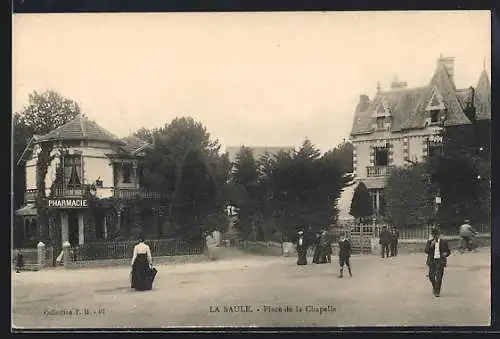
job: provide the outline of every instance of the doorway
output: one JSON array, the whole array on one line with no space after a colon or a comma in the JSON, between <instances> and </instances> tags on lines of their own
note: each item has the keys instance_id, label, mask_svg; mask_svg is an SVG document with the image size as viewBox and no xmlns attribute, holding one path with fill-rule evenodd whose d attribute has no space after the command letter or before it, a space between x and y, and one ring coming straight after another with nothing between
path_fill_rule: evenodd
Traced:
<instances>
[{"instance_id":1,"label":"doorway","mask_svg":"<svg viewBox=\"0 0 500 339\"><path fill-rule=\"evenodd\" d=\"M74 211L69 211L68 214L68 239L72 247L80 245L79 244L79 233L78 216L78 212Z\"/></svg>"}]
</instances>

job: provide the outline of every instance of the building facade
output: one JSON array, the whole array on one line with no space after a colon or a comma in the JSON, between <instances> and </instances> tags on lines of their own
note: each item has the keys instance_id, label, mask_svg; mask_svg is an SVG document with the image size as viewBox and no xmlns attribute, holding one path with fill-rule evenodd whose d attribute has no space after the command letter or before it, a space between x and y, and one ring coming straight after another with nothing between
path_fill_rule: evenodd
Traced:
<instances>
[{"instance_id":1,"label":"building facade","mask_svg":"<svg viewBox=\"0 0 500 339\"><path fill-rule=\"evenodd\" d=\"M139 213L144 229L151 236L161 236L160 218L162 209L161 194L145 190L141 186L141 175L142 171L141 160L150 144L132 136L122 139L116 137L83 115L81 115L47 134L33 137L19 161L24 161L26 170L26 187L23 207L14 213L22 220L22 236L24 240L37 239L50 239L59 244L68 241L74 246L94 241L110 240L119 237L127 237L135 226L133 202L142 201ZM53 143L52 157L45 180L46 196L45 206L49 211L51 227L46 231L36 225L38 213L36 199L37 195L36 168L37 157L43 143Z\"/></svg>"},{"instance_id":2,"label":"building facade","mask_svg":"<svg viewBox=\"0 0 500 339\"><path fill-rule=\"evenodd\" d=\"M441 127L469 125L474 121L491 120L491 93L489 77L484 69L481 73L476 86L457 90L454 79L454 58L440 57L437 61L436 69L427 86L408 89L406 82L394 81L389 90L381 90L379 85L374 99L362 94L355 112L351 135L353 146L353 156L354 178L356 182L364 182L372 196L374 210L378 214L383 208L384 204L382 192L391 168L407 166L412 163L419 162L441 149L442 141L440 134ZM469 113L474 111L474 117Z\"/></svg>"}]
</instances>

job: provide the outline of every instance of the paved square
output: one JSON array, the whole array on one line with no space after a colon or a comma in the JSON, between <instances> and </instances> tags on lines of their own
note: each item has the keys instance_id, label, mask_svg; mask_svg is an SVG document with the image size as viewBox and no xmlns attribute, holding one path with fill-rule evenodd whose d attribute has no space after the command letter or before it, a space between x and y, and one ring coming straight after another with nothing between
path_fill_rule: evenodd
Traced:
<instances>
[{"instance_id":1,"label":"paved square","mask_svg":"<svg viewBox=\"0 0 500 339\"><path fill-rule=\"evenodd\" d=\"M38 272L24 272L12 275L13 295L13 326L20 328L49 328L57 327L88 328L200 326L344 326L411 325L416 326L451 325L490 325L490 249L483 248L476 253L454 254L449 258L449 265L445 271L441 298L434 297L428 280L424 254L404 255L393 258L383 259L376 256L353 256L352 261L354 277L338 279L336 257L333 264L296 266L294 258L248 256L213 262L158 266L159 272L153 291L137 292L129 290L129 267L120 267L71 270L57 269ZM231 305L248 305L251 312L228 312ZM268 313L266 305L278 309ZM77 308L81 314L74 314Z\"/></svg>"}]
</instances>

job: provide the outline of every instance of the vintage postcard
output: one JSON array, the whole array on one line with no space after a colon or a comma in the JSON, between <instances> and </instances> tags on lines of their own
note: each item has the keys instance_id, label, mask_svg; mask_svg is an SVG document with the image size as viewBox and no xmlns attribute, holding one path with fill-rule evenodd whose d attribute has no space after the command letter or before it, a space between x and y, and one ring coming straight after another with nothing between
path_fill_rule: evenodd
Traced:
<instances>
[{"instance_id":1,"label":"vintage postcard","mask_svg":"<svg viewBox=\"0 0 500 339\"><path fill-rule=\"evenodd\" d=\"M13 14L13 121L12 330L35 329L249 327L490 326L491 180L490 130L491 120L491 44L489 11L405 12L313 12Z\"/></svg>"}]
</instances>

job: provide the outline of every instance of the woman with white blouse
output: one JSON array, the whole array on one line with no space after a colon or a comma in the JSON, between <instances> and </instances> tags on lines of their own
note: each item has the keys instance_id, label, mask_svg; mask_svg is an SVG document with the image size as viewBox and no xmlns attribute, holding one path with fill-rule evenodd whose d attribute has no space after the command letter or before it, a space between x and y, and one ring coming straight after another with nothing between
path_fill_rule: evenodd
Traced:
<instances>
[{"instance_id":1,"label":"woman with white blouse","mask_svg":"<svg viewBox=\"0 0 500 339\"><path fill-rule=\"evenodd\" d=\"M144 239L141 237L139 237L139 243L134 247L133 256L132 260L131 287L137 290L150 290L152 287L152 283L153 279L151 278L152 272L152 257L150 247L144 243Z\"/></svg>"}]
</instances>

